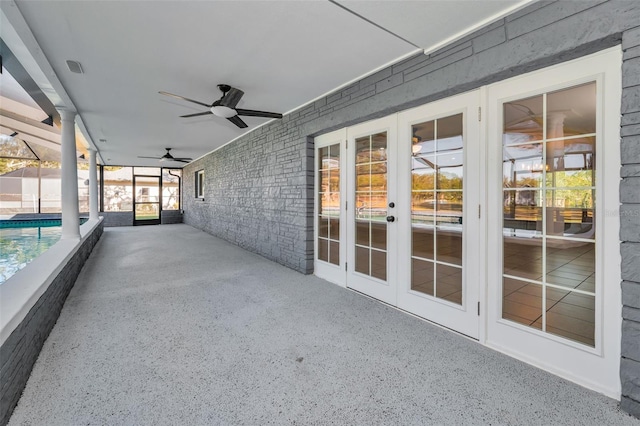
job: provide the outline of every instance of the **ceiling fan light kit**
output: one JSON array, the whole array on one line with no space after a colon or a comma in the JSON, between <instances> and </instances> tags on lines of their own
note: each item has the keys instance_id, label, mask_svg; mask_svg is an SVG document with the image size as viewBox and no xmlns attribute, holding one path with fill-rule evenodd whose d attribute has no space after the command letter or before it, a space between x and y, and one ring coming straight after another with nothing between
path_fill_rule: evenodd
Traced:
<instances>
[{"instance_id":1,"label":"ceiling fan light kit","mask_svg":"<svg viewBox=\"0 0 640 426\"><path fill-rule=\"evenodd\" d=\"M210 110L202 112L180 116L182 118L187 118L208 115L210 114L227 119L240 128L246 128L249 126L238 116L248 116L268 118L275 118L280 119L284 116L279 113L235 108L244 94L244 92L225 84L221 84L217 86L223 93L222 97L209 105L205 103L178 95L162 91L159 92L160 94L191 102L208 108Z\"/></svg>"},{"instance_id":2,"label":"ceiling fan light kit","mask_svg":"<svg viewBox=\"0 0 640 426\"><path fill-rule=\"evenodd\" d=\"M234 116L238 114L237 113L234 109L221 105L213 105L215 106L211 107L211 112L215 115L219 117L225 118L229 118Z\"/></svg>"}]
</instances>

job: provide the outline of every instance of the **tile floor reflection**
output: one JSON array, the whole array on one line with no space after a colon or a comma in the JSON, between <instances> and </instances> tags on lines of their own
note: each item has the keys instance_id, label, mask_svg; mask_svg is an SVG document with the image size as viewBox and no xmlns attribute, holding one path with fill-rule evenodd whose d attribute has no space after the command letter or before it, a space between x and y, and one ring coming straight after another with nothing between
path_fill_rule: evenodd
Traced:
<instances>
[{"instance_id":1,"label":"tile floor reflection","mask_svg":"<svg viewBox=\"0 0 640 426\"><path fill-rule=\"evenodd\" d=\"M510 239L504 243L504 274L513 276L503 278L503 318L538 329L542 329L543 296L546 298L546 331L591 346L595 346L595 244L590 242L556 241L547 247L547 266L546 283L564 288L548 287L542 288L542 242L520 241ZM539 282L539 284L523 281L516 278L525 278ZM592 294L576 293L575 288Z\"/></svg>"}]
</instances>

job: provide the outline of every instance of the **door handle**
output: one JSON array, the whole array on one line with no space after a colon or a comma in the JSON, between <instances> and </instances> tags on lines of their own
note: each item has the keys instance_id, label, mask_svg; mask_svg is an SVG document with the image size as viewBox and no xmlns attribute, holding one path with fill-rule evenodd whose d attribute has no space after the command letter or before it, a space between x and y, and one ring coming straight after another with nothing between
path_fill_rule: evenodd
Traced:
<instances>
[{"instance_id":1,"label":"door handle","mask_svg":"<svg viewBox=\"0 0 640 426\"><path fill-rule=\"evenodd\" d=\"M386 219L387 222L393 222L395 221L395 217L393 216L387 216Z\"/></svg>"}]
</instances>

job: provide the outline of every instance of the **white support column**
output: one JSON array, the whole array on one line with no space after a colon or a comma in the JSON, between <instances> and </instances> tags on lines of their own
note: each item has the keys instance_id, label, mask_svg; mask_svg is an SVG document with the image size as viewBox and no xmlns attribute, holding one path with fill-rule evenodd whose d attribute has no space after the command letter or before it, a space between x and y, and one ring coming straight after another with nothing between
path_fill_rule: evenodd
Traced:
<instances>
[{"instance_id":1,"label":"white support column","mask_svg":"<svg viewBox=\"0 0 640 426\"><path fill-rule=\"evenodd\" d=\"M89 205L90 213L89 220L98 220L98 182L97 173L96 152L93 148L89 148L89 155L90 153L89 162Z\"/></svg>"},{"instance_id":2,"label":"white support column","mask_svg":"<svg viewBox=\"0 0 640 426\"><path fill-rule=\"evenodd\" d=\"M61 175L62 221L62 239L80 239L79 222L79 213L78 188L76 147L75 130L75 111L62 108L58 110L60 114L62 123L61 137L62 159Z\"/></svg>"}]
</instances>

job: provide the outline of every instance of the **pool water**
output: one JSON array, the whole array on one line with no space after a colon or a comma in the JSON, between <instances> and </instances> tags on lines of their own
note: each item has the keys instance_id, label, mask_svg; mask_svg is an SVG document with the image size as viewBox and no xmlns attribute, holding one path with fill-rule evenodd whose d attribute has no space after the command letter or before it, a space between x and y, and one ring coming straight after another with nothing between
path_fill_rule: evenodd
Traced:
<instances>
[{"instance_id":1,"label":"pool water","mask_svg":"<svg viewBox=\"0 0 640 426\"><path fill-rule=\"evenodd\" d=\"M57 242L61 236L61 229L60 222L58 219L57 226L51 226L51 224L42 224L46 226L30 227L10 227L6 226L0 227L0 284L5 281Z\"/></svg>"}]
</instances>

